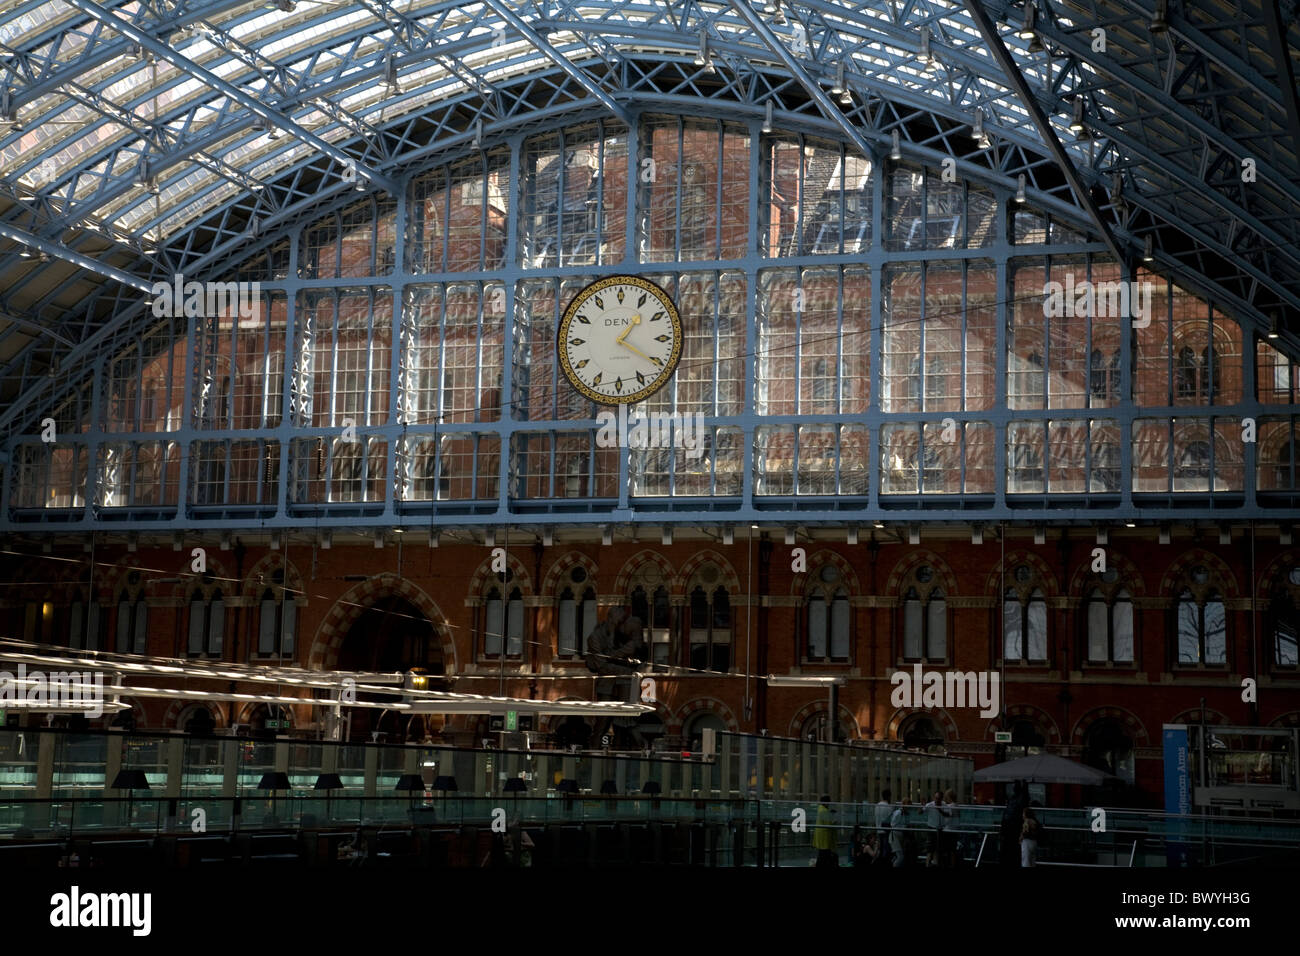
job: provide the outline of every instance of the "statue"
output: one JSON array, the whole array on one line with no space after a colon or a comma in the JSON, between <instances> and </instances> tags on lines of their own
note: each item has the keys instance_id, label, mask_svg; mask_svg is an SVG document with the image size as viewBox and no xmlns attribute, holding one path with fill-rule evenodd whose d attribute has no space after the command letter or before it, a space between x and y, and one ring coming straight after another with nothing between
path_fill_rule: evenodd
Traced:
<instances>
[{"instance_id":1,"label":"statue","mask_svg":"<svg viewBox=\"0 0 1300 956\"><path fill-rule=\"evenodd\" d=\"M600 675L628 675L636 670L635 658L641 653L643 645L642 622L626 608L616 607L611 609L604 620L596 625L587 637L586 663L592 673Z\"/></svg>"}]
</instances>

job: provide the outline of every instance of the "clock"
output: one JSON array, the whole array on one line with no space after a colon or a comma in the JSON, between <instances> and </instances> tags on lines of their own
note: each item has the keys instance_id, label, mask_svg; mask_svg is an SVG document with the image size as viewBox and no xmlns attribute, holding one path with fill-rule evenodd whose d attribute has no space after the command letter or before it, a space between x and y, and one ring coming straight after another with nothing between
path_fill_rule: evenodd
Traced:
<instances>
[{"instance_id":1,"label":"clock","mask_svg":"<svg viewBox=\"0 0 1300 956\"><path fill-rule=\"evenodd\" d=\"M568 305L560 322L557 337L557 351L562 372L579 392L598 404L632 404L643 400L661 389L673 375L680 360L684 336L681 319L670 296L653 282L632 275L618 275L594 281L579 292Z\"/></svg>"}]
</instances>

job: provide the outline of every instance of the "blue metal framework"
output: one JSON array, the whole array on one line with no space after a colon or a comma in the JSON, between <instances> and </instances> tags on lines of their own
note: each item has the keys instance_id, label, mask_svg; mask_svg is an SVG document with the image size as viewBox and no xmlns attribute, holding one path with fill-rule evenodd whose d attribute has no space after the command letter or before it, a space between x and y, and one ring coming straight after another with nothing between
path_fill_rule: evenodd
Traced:
<instances>
[{"instance_id":1,"label":"blue metal framework","mask_svg":"<svg viewBox=\"0 0 1300 956\"><path fill-rule=\"evenodd\" d=\"M880 8L868 3L519 2L314 5L182 1L124 6L77 1L19 4L2 25L0 235L17 243L1 255L0 338L5 528L283 527L666 521L1066 520L1149 518L1276 518L1295 504L1293 365L1256 344L1299 355L1292 322L1300 303L1300 169L1288 130L1288 90L1270 80L1267 30L1249 4L1170 11L1161 30L1141 3L1037 4L1034 27L1001 34L1012 63L992 62L968 10L937 1ZM593 449L575 475L555 471L594 425L591 409L519 414L535 377L539 320L524 303L611 271L655 273L690 295L712 296L713 373L740 362L738 404L679 393L654 408L704 412L711 437L708 480L626 450L611 467ZM1187 296L1166 295L1164 399L1143 393L1151 333L1116 334L1119 386L1097 415L1091 356L1067 373L1052 366L1050 328L1039 351L1016 352L1017 275L1036 267L1038 289L1065 264L1132 280L1149 239L1148 264L1209 301L1197 369L1180 364L1176 331ZM941 317L916 315L917 341L890 343L897 325L887 283L925 282L943 266L991 289L992 391L984 407L940 402L890 405L900 374L887 357L920 348ZM684 256L679 225L669 254L645 247L653 191L637 186L659 116L700 117L718 132L717 176L734 175L736 143L744 143L744 242ZM285 350L277 417L251 422L210 412L222 349L204 345L232 330L215 318L159 324L146 293L172 276L261 282L266 343ZM552 237L538 235L537 192L525 175L541 140L597 124L625 164L622 194L594 200L625 232L618 258L575 258L561 210ZM495 420L456 421L456 411L416 412L444 383L418 379L422 309L445 326L449 302L498 334L502 411ZM840 231L831 254L800 232L772 247L770 143L840 156ZM773 328L772 282L823 288L838 288L830 386L797 360L788 378L763 338L805 334ZM481 256L472 264L427 260L420 207L450 182L482 204ZM182 404L161 425L113 417L114 383L164 354ZM321 411L319 342L351 342L343 317L365 315L366 392L333 383ZM308 268L313 231L369 231L369 267ZM851 398L844 291L874 290L855 330L870 356L864 399ZM960 432L956 485L926 480L954 463L927 459L927 435L950 419ZM1054 474L1051 449L1108 429L1094 454L1116 478L1093 479L1094 453ZM845 181L854 162L864 171L859 207L871 211L849 244ZM68 465L35 436L48 415L77 450ZM962 230L988 211L986 235L930 235L955 203ZM1235 341L1238 376L1221 389L1213 336ZM1016 391L1034 355L1043 368L1040 406ZM237 461L257 460L256 491L229 492ZM1087 396L1055 405L1054 381L1081 373ZM1063 171L1029 112L1050 123L1074 172ZM169 477L144 497L132 490L143 463ZM978 8L1018 28L1025 12L993 0ZM679 212L699 197L679 172L671 197ZM1088 235L1109 233L1131 259L1121 264ZM472 492L443 500L440 489L468 472ZM794 407L767 405L774 386L793 390ZM59 468L74 476L66 496L50 495ZM971 309L963 298L961 328L930 337L967 336ZM1253 418L1259 442L1227 439ZM362 448L338 447L351 417ZM225 456L220 492L208 463ZM958 199L939 174L950 159Z\"/></svg>"}]
</instances>

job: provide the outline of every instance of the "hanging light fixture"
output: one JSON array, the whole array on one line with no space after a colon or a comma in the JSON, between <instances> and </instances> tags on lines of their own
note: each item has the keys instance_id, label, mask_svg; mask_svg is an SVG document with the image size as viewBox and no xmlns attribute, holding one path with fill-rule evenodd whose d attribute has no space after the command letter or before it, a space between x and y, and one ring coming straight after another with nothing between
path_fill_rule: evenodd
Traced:
<instances>
[{"instance_id":1,"label":"hanging light fixture","mask_svg":"<svg viewBox=\"0 0 1300 956\"><path fill-rule=\"evenodd\" d=\"M761 128L763 133L771 133L773 121L773 103L769 99L765 106L765 117Z\"/></svg>"},{"instance_id":2,"label":"hanging light fixture","mask_svg":"<svg viewBox=\"0 0 1300 956\"><path fill-rule=\"evenodd\" d=\"M1156 0L1155 7L1150 25L1150 32L1153 34L1161 34L1167 31L1168 27L1167 16L1167 0Z\"/></svg>"},{"instance_id":3,"label":"hanging light fixture","mask_svg":"<svg viewBox=\"0 0 1300 956\"><path fill-rule=\"evenodd\" d=\"M1018 175L1017 190L1015 196L1015 203L1022 204L1026 202L1026 175L1022 173Z\"/></svg>"},{"instance_id":4,"label":"hanging light fixture","mask_svg":"<svg viewBox=\"0 0 1300 956\"><path fill-rule=\"evenodd\" d=\"M844 92L845 86L845 76L846 72L844 64L842 60L838 65L833 83L830 90L831 94L837 96Z\"/></svg>"},{"instance_id":5,"label":"hanging light fixture","mask_svg":"<svg viewBox=\"0 0 1300 956\"><path fill-rule=\"evenodd\" d=\"M991 142L984 128L984 119L982 110L977 110L976 112L971 134L972 138L976 140L979 148L986 149L990 147Z\"/></svg>"},{"instance_id":6,"label":"hanging light fixture","mask_svg":"<svg viewBox=\"0 0 1300 956\"><path fill-rule=\"evenodd\" d=\"M1021 39L1028 40L1034 39L1036 35L1036 6L1031 0L1026 3L1024 16L1021 27L1018 29L1017 34Z\"/></svg>"},{"instance_id":7,"label":"hanging light fixture","mask_svg":"<svg viewBox=\"0 0 1300 956\"><path fill-rule=\"evenodd\" d=\"M1085 132L1086 128L1084 120L1084 115L1085 109L1083 97L1078 94L1074 99L1072 120L1069 125L1069 129L1076 134L1081 134Z\"/></svg>"},{"instance_id":8,"label":"hanging light fixture","mask_svg":"<svg viewBox=\"0 0 1300 956\"><path fill-rule=\"evenodd\" d=\"M1143 261L1149 263L1154 260L1154 256L1153 239L1151 235L1148 235L1145 240L1143 256Z\"/></svg>"},{"instance_id":9,"label":"hanging light fixture","mask_svg":"<svg viewBox=\"0 0 1300 956\"><path fill-rule=\"evenodd\" d=\"M891 146L890 159L896 162L902 160L901 145L901 140L900 133L895 129L891 135Z\"/></svg>"},{"instance_id":10,"label":"hanging light fixture","mask_svg":"<svg viewBox=\"0 0 1300 956\"><path fill-rule=\"evenodd\" d=\"M927 71L933 70L935 66L935 59L931 47L931 37L929 29L927 28L922 31L921 38L920 58L922 62L922 68Z\"/></svg>"},{"instance_id":11,"label":"hanging light fixture","mask_svg":"<svg viewBox=\"0 0 1300 956\"><path fill-rule=\"evenodd\" d=\"M1270 322L1267 334L1267 339L1277 339L1279 335L1279 324L1280 326L1279 312L1276 310L1270 314Z\"/></svg>"}]
</instances>

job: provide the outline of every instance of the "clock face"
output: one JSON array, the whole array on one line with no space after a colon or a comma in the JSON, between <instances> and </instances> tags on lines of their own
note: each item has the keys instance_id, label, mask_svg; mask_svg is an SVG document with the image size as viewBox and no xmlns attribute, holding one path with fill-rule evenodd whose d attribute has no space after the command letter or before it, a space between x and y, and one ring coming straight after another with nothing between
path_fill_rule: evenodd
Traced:
<instances>
[{"instance_id":1,"label":"clock face","mask_svg":"<svg viewBox=\"0 0 1300 956\"><path fill-rule=\"evenodd\" d=\"M566 309L559 326L557 343L560 365L566 377L585 397L602 404L631 404L643 400L663 387L674 373L680 359L683 340L682 321L670 297L656 284L635 276L623 275L597 280L578 293Z\"/></svg>"}]
</instances>

